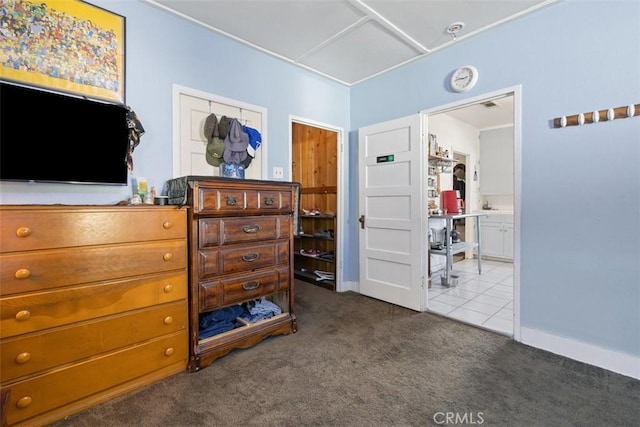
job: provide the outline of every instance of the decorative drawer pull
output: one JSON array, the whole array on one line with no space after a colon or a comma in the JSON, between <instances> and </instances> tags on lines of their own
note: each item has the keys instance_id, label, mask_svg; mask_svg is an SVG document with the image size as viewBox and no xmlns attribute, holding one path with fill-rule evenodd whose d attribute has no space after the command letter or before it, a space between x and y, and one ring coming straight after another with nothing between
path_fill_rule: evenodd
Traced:
<instances>
[{"instance_id":1,"label":"decorative drawer pull","mask_svg":"<svg viewBox=\"0 0 640 427\"><path fill-rule=\"evenodd\" d=\"M19 237L28 237L32 234L32 230L30 228L26 227L21 227L16 230L16 235Z\"/></svg>"},{"instance_id":2,"label":"decorative drawer pull","mask_svg":"<svg viewBox=\"0 0 640 427\"><path fill-rule=\"evenodd\" d=\"M242 289L248 291L257 289L260 285L260 282L258 281L250 281L242 284Z\"/></svg>"},{"instance_id":3,"label":"decorative drawer pull","mask_svg":"<svg viewBox=\"0 0 640 427\"><path fill-rule=\"evenodd\" d=\"M171 261L173 258L173 254L171 253L166 253L163 255L163 259L166 261Z\"/></svg>"},{"instance_id":4,"label":"decorative drawer pull","mask_svg":"<svg viewBox=\"0 0 640 427\"><path fill-rule=\"evenodd\" d=\"M242 228L245 233L249 233L251 234L256 233L260 230L260 226L258 225L244 225Z\"/></svg>"},{"instance_id":5,"label":"decorative drawer pull","mask_svg":"<svg viewBox=\"0 0 640 427\"><path fill-rule=\"evenodd\" d=\"M173 290L173 285L171 284L167 284L163 287L163 291L166 293L171 293Z\"/></svg>"},{"instance_id":6,"label":"decorative drawer pull","mask_svg":"<svg viewBox=\"0 0 640 427\"><path fill-rule=\"evenodd\" d=\"M15 278L18 279L24 279L29 278L31 274L29 270L27 269L20 269L15 272Z\"/></svg>"},{"instance_id":7,"label":"decorative drawer pull","mask_svg":"<svg viewBox=\"0 0 640 427\"><path fill-rule=\"evenodd\" d=\"M32 398L29 396L25 396L21 398L16 402L16 406L21 409L26 408L31 405L32 401Z\"/></svg>"},{"instance_id":8,"label":"decorative drawer pull","mask_svg":"<svg viewBox=\"0 0 640 427\"><path fill-rule=\"evenodd\" d=\"M252 262L258 259L259 258L259 254L254 252L255 253L243 254L242 257L243 261L248 262Z\"/></svg>"},{"instance_id":9,"label":"decorative drawer pull","mask_svg":"<svg viewBox=\"0 0 640 427\"><path fill-rule=\"evenodd\" d=\"M173 223L169 221L165 221L163 224L163 228L166 229L170 229L173 225Z\"/></svg>"},{"instance_id":10,"label":"decorative drawer pull","mask_svg":"<svg viewBox=\"0 0 640 427\"><path fill-rule=\"evenodd\" d=\"M169 325L173 323L173 318L172 316L168 316L164 318L163 322L165 325Z\"/></svg>"},{"instance_id":11,"label":"decorative drawer pull","mask_svg":"<svg viewBox=\"0 0 640 427\"><path fill-rule=\"evenodd\" d=\"M30 311L26 310L21 310L15 315L15 319L19 321L23 321L29 319L31 315Z\"/></svg>"},{"instance_id":12,"label":"decorative drawer pull","mask_svg":"<svg viewBox=\"0 0 640 427\"><path fill-rule=\"evenodd\" d=\"M272 196L266 196L265 199L265 205L268 206L273 206L275 203L275 198Z\"/></svg>"},{"instance_id":13,"label":"decorative drawer pull","mask_svg":"<svg viewBox=\"0 0 640 427\"><path fill-rule=\"evenodd\" d=\"M238 205L237 204L237 196L226 196L226 201L227 205L232 206Z\"/></svg>"},{"instance_id":14,"label":"decorative drawer pull","mask_svg":"<svg viewBox=\"0 0 640 427\"><path fill-rule=\"evenodd\" d=\"M170 347L164 351L165 356L172 356L174 353L174 348Z\"/></svg>"},{"instance_id":15,"label":"decorative drawer pull","mask_svg":"<svg viewBox=\"0 0 640 427\"><path fill-rule=\"evenodd\" d=\"M23 353L18 354L15 359L15 362L18 364L22 364L27 363L30 359L31 355L27 352L23 352Z\"/></svg>"}]
</instances>

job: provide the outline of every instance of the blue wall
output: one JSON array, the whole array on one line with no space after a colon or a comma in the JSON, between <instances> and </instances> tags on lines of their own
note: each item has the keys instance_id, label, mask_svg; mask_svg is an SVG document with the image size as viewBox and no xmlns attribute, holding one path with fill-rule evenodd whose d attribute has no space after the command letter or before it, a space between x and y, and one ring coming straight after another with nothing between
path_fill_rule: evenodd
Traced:
<instances>
[{"instance_id":1,"label":"blue wall","mask_svg":"<svg viewBox=\"0 0 640 427\"><path fill-rule=\"evenodd\" d=\"M564 1L508 23L411 64L355 86L351 92L351 125L353 129L513 86L522 84L521 303L521 326L633 355L640 356L640 117L553 130L550 125L552 118L640 102L640 1L598 1ZM447 89L447 81L453 69L466 64L476 65L480 75L478 85L468 93L458 94ZM357 132L351 132L351 159L357 159ZM357 174L351 182L351 193L357 194ZM357 237L357 226L353 225L349 231Z\"/></svg>"}]
</instances>

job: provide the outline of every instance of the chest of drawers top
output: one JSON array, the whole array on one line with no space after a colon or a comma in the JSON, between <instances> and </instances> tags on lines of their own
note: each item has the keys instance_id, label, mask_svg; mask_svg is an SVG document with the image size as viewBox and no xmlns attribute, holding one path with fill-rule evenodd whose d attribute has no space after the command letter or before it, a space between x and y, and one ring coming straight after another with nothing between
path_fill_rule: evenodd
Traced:
<instances>
[{"instance_id":1,"label":"chest of drawers top","mask_svg":"<svg viewBox=\"0 0 640 427\"><path fill-rule=\"evenodd\" d=\"M245 180L222 178L208 178L188 177L187 181L190 188L187 204L191 206L195 215L219 216L238 215L289 214L293 212L295 183L253 180Z\"/></svg>"}]
</instances>

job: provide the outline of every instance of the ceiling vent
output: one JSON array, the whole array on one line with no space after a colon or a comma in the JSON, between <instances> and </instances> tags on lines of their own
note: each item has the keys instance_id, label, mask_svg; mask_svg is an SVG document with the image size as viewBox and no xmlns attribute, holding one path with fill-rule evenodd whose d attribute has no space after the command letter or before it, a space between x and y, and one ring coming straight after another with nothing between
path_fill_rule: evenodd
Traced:
<instances>
[{"instance_id":1,"label":"ceiling vent","mask_svg":"<svg viewBox=\"0 0 640 427\"><path fill-rule=\"evenodd\" d=\"M483 102L482 105L487 108L497 107L499 105L492 101L486 101L488 102Z\"/></svg>"}]
</instances>

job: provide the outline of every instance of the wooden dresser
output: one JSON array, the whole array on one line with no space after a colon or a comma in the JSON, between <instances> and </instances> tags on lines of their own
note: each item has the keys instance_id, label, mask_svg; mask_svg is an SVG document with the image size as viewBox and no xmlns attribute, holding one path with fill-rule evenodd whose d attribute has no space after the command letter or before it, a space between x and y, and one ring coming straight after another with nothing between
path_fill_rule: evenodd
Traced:
<instances>
[{"instance_id":1,"label":"wooden dresser","mask_svg":"<svg viewBox=\"0 0 640 427\"><path fill-rule=\"evenodd\" d=\"M189 232L190 279L190 352L189 370L193 372L205 367L233 349L253 346L269 335L296 333L297 323L294 311L293 262L293 223L294 205L297 199L297 183L203 177L186 177ZM232 329L203 337L200 321L201 317L241 307L243 303L264 299L280 307L281 312L269 318L251 322L239 321Z\"/></svg>"},{"instance_id":2,"label":"wooden dresser","mask_svg":"<svg viewBox=\"0 0 640 427\"><path fill-rule=\"evenodd\" d=\"M187 369L188 335L186 209L156 206L0 206L0 322L2 409L2 425L41 425L63 417Z\"/></svg>"}]
</instances>

